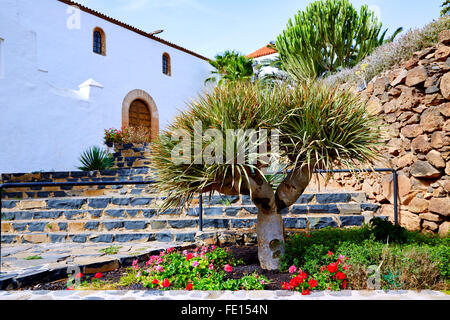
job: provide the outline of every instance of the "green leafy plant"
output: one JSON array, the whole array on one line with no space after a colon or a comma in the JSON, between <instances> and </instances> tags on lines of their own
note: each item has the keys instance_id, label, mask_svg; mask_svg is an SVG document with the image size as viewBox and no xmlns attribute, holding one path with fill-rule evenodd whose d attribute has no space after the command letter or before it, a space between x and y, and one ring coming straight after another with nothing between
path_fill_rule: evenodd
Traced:
<instances>
[{"instance_id":1,"label":"green leafy plant","mask_svg":"<svg viewBox=\"0 0 450 320\"><path fill-rule=\"evenodd\" d=\"M311 79L328 74L336 72L339 68L352 67L373 51L378 46L384 43L387 30L380 35L382 24L378 20L373 12L368 9L367 5L362 6L359 13L348 0L321 0L310 3L304 11L298 13L293 20L290 19L285 30L277 38L276 45L283 66L294 79L299 80ZM388 41L392 39L400 31L397 31Z\"/></svg>"},{"instance_id":2,"label":"green leafy plant","mask_svg":"<svg viewBox=\"0 0 450 320\"><path fill-rule=\"evenodd\" d=\"M96 146L93 146L82 153L80 157L80 162L84 165L78 168L83 171L105 170L113 167L114 163L113 159L107 150L102 149Z\"/></svg>"},{"instance_id":3,"label":"green leafy plant","mask_svg":"<svg viewBox=\"0 0 450 320\"><path fill-rule=\"evenodd\" d=\"M226 51L222 54L216 55L214 60L209 61L210 65L216 69L211 72L213 76L210 77L205 80L205 83L214 82L212 83L218 82L219 85L226 82L244 80L250 80L253 74L253 60L249 58L234 51Z\"/></svg>"},{"instance_id":4,"label":"green leafy plant","mask_svg":"<svg viewBox=\"0 0 450 320\"><path fill-rule=\"evenodd\" d=\"M100 249L99 252L102 252L108 255L114 255L118 253L118 251L123 247L119 246L112 246L102 249Z\"/></svg>"},{"instance_id":5,"label":"green leafy plant","mask_svg":"<svg viewBox=\"0 0 450 320\"><path fill-rule=\"evenodd\" d=\"M376 240L386 242L391 242L404 243L406 240L406 229L398 225L393 225L390 221L382 219L378 217L370 219L370 224L372 229L372 233L375 237Z\"/></svg>"},{"instance_id":6,"label":"green leafy plant","mask_svg":"<svg viewBox=\"0 0 450 320\"><path fill-rule=\"evenodd\" d=\"M442 9L440 13L441 16L444 16L449 15L450 11L450 0L445 0L442 5L441 4Z\"/></svg>"}]
</instances>

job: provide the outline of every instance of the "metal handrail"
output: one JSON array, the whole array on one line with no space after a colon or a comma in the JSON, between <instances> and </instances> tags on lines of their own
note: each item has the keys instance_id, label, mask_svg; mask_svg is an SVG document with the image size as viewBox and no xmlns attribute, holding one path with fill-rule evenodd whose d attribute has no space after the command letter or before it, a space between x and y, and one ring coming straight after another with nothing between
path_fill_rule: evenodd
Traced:
<instances>
[{"instance_id":1,"label":"metal handrail","mask_svg":"<svg viewBox=\"0 0 450 320\"><path fill-rule=\"evenodd\" d=\"M156 183L152 180L146 180L136 181L128 180L126 181L96 181L74 182L32 182L6 183L0 184L0 222L2 218L2 198L1 196L3 189L10 188L42 187L60 186L58 187L67 186L91 186L114 185L146 185ZM359 172L393 172L394 203L394 222L397 226L398 222L398 175L396 170L391 168L377 168L373 169L346 169L324 170L314 170L314 173L336 173ZM203 231L203 195L199 194L199 231ZM1 229L0 234L1 236Z\"/></svg>"}]
</instances>

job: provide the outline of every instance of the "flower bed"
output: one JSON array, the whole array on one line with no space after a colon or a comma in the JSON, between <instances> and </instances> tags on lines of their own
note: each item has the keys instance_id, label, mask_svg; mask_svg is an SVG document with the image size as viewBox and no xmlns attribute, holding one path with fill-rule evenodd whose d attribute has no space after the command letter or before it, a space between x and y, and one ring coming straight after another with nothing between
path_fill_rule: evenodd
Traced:
<instances>
[{"instance_id":1,"label":"flower bed","mask_svg":"<svg viewBox=\"0 0 450 320\"><path fill-rule=\"evenodd\" d=\"M392 228L388 225L382 225L382 228L366 226L361 228L341 229L327 228L309 233L296 234L288 238L286 245L286 253L282 258L280 271L268 271L260 268L257 256L257 247L233 247L229 248L199 247L189 251L178 251L169 249L140 262L135 260L131 267L108 272L89 275L78 274L68 279L46 284L42 284L24 289L51 290L81 289L118 290L266 290L295 290L307 295L316 290L336 290L386 289L390 290L409 289L417 289L450 290L450 253L449 238L440 238L436 236L404 231L398 228Z\"/></svg>"}]
</instances>

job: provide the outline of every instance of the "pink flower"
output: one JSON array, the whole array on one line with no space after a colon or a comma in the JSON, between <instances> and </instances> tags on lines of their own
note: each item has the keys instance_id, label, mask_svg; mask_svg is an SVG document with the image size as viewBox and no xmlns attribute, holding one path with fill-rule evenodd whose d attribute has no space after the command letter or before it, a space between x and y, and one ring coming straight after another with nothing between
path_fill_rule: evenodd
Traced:
<instances>
[{"instance_id":1,"label":"pink flower","mask_svg":"<svg viewBox=\"0 0 450 320\"><path fill-rule=\"evenodd\" d=\"M138 278L141 276L141 272L139 271L136 275L137 279Z\"/></svg>"},{"instance_id":2,"label":"pink flower","mask_svg":"<svg viewBox=\"0 0 450 320\"><path fill-rule=\"evenodd\" d=\"M263 285L266 283L264 282L266 281L262 280L259 282Z\"/></svg>"},{"instance_id":3,"label":"pink flower","mask_svg":"<svg viewBox=\"0 0 450 320\"><path fill-rule=\"evenodd\" d=\"M159 265L155 267L155 270L158 272L163 272L164 270L162 266Z\"/></svg>"},{"instance_id":4,"label":"pink flower","mask_svg":"<svg viewBox=\"0 0 450 320\"><path fill-rule=\"evenodd\" d=\"M156 264L161 264L163 261L160 257L156 262Z\"/></svg>"},{"instance_id":5,"label":"pink flower","mask_svg":"<svg viewBox=\"0 0 450 320\"><path fill-rule=\"evenodd\" d=\"M342 262L344 262L345 258L345 256L341 255L339 255L339 260Z\"/></svg>"},{"instance_id":6,"label":"pink flower","mask_svg":"<svg viewBox=\"0 0 450 320\"><path fill-rule=\"evenodd\" d=\"M195 261L192 262L192 266L194 267L198 267L199 266L199 262L195 260Z\"/></svg>"},{"instance_id":7,"label":"pink flower","mask_svg":"<svg viewBox=\"0 0 450 320\"><path fill-rule=\"evenodd\" d=\"M209 266L209 270L213 270L214 269L214 265L211 263Z\"/></svg>"},{"instance_id":8,"label":"pink flower","mask_svg":"<svg viewBox=\"0 0 450 320\"><path fill-rule=\"evenodd\" d=\"M233 267L228 264L226 264L224 268L225 271L229 273L232 272L233 269L231 268Z\"/></svg>"},{"instance_id":9,"label":"pink flower","mask_svg":"<svg viewBox=\"0 0 450 320\"><path fill-rule=\"evenodd\" d=\"M297 270L297 269L293 264L289 269L289 273L291 273L291 274L296 272Z\"/></svg>"},{"instance_id":10,"label":"pink flower","mask_svg":"<svg viewBox=\"0 0 450 320\"><path fill-rule=\"evenodd\" d=\"M217 247L214 245L212 245L211 248L211 250L215 250Z\"/></svg>"},{"instance_id":11,"label":"pink flower","mask_svg":"<svg viewBox=\"0 0 450 320\"><path fill-rule=\"evenodd\" d=\"M189 253L187 252L189 251L185 250L181 253L185 256Z\"/></svg>"}]
</instances>

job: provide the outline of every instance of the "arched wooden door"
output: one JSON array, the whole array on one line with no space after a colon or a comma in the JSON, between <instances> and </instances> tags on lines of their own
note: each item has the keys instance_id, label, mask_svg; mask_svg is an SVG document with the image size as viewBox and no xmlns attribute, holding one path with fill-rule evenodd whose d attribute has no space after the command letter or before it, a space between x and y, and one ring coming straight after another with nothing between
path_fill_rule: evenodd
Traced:
<instances>
[{"instance_id":1,"label":"arched wooden door","mask_svg":"<svg viewBox=\"0 0 450 320\"><path fill-rule=\"evenodd\" d=\"M151 127L151 121L152 123L151 115L150 111L147 105L143 100L137 99L132 102L130 106L129 113L129 126L132 127L144 127L149 129L150 131Z\"/></svg>"}]
</instances>

